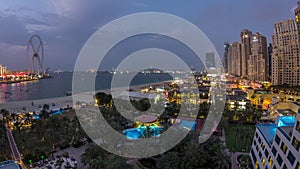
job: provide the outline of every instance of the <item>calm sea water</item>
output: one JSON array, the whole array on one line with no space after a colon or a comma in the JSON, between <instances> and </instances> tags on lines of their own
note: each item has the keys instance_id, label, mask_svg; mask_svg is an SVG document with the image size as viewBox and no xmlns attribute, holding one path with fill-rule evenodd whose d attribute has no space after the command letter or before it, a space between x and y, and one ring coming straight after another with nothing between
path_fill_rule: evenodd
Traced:
<instances>
[{"instance_id":1,"label":"calm sea water","mask_svg":"<svg viewBox=\"0 0 300 169\"><path fill-rule=\"evenodd\" d=\"M66 92L72 90L72 73L65 72L58 74L50 74L54 77L50 79L43 79L38 81L26 82L11 84L1 84L0 91L0 103L17 101L32 100L45 99L50 98L61 97L65 96ZM138 85L159 82L173 79L173 77L168 74L137 74L131 82L131 85ZM102 73L97 75L95 84L96 90L109 89L113 75L108 73ZM125 78L131 75L122 74ZM89 76L89 74L85 74L84 76ZM123 87L121 83L119 87Z\"/></svg>"}]
</instances>

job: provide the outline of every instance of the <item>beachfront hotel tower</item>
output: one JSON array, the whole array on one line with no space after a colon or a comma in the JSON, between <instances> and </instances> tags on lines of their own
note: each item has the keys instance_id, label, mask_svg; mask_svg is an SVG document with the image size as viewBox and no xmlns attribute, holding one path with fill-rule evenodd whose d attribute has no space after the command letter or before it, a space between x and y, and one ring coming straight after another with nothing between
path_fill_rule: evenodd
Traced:
<instances>
[{"instance_id":1,"label":"beachfront hotel tower","mask_svg":"<svg viewBox=\"0 0 300 169\"><path fill-rule=\"evenodd\" d=\"M279 116L275 124L261 124L257 125L250 153L252 163L255 168L265 169L300 169L300 142L300 111L298 111L298 115L296 117L292 116Z\"/></svg>"},{"instance_id":2,"label":"beachfront hotel tower","mask_svg":"<svg viewBox=\"0 0 300 169\"><path fill-rule=\"evenodd\" d=\"M291 86L300 86L300 55L299 50L299 34L296 22L297 21L290 19L275 23L274 28L274 34L272 38L273 40L272 66L272 75L271 79L273 85L280 85L287 84Z\"/></svg>"},{"instance_id":3,"label":"beachfront hotel tower","mask_svg":"<svg viewBox=\"0 0 300 169\"><path fill-rule=\"evenodd\" d=\"M268 68L267 67L268 63L267 62L268 58L267 41L266 37L261 35L258 31L257 33L251 36L250 46L251 48L250 50L251 52L248 58L247 64L248 66L248 70L247 75L250 80L255 81L253 80L262 81L266 81L267 79Z\"/></svg>"}]
</instances>

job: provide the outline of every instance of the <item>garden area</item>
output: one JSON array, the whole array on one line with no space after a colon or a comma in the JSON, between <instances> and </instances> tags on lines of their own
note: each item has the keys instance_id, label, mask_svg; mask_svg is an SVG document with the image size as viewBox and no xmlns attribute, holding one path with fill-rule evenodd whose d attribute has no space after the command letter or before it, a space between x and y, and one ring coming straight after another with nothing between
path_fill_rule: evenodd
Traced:
<instances>
[{"instance_id":1,"label":"garden area","mask_svg":"<svg viewBox=\"0 0 300 169\"><path fill-rule=\"evenodd\" d=\"M41 160L48 157L51 157L54 152L60 149L61 150L66 148L72 146L76 148L83 144L82 141L86 137L85 133L81 127L79 122L73 110L68 110L70 111L66 111L62 114L36 120L33 120L31 128L26 128L19 130L14 130L13 133L17 146L20 152L24 157L24 162L27 164Z\"/></svg>"},{"instance_id":2,"label":"garden area","mask_svg":"<svg viewBox=\"0 0 300 169\"><path fill-rule=\"evenodd\" d=\"M0 127L1 125L0 130L0 161L5 161L10 159L11 157L11 152L7 137L6 132L3 121L0 121Z\"/></svg>"},{"instance_id":3,"label":"garden area","mask_svg":"<svg viewBox=\"0 0 300 169\"><path fill-rule=\"evenodd\" d=\"M255 125L246 125L234 124L230 124L225 128L226 142L226 146L230 151L235 152L250 152L251 147L256 127Z\"/></svg>"}]
</instances>

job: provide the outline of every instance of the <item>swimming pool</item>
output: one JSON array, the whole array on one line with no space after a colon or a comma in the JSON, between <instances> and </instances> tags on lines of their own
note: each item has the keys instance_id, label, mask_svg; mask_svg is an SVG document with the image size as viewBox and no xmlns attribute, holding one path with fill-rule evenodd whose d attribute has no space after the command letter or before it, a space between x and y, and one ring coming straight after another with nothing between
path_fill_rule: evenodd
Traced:
<instances>
[{"instance_id":1,"label":"swimming pool","mask_svg":"<svg viewBox=\"0 0 300 169\"><path fill-rule=\"evenodd\" d=\"M183 127L188 129L194 131L197 123L195 121L181 120L181 124Z\"/></svg>"},{"instance_id":2,"label":"swimming pool","mask_svg":"<svg viewBox=\"0 0 300 169\"><path fill-rule=\"evenodd\" d=\"M139 138L155 137L160 136L160 134L163 129L163 127L159 126L139 126L138 128L134 128L125 130L124 129L123 134L125 134L128 139L135 140Z\"/></svg>"}]
</instances>

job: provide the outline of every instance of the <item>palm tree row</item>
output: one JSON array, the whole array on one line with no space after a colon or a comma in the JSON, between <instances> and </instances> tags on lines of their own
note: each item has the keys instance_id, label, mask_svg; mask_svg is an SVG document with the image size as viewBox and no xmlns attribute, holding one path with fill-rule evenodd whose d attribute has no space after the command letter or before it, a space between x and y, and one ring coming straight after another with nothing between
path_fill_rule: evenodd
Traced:
<instances>
[{"instance_id":1,"label":"palm tree row","mask_svg":"<svg viewBox=\"0 0 300 169\"><path fill-rule=\"evenodd\" d=\"M199 145L197 141L198 137L197 134L191 133L179 144L163 156L159 163L159 168L164 169L181 169L208 168L225 169L230 168L231 162L229 153L219 139L211 138L206 142Z\"/></svg>"}]
</instances>

